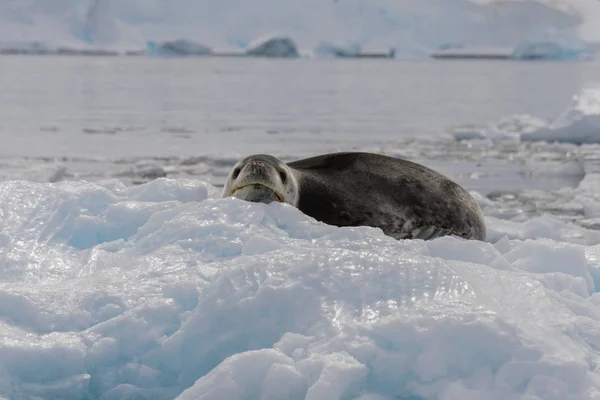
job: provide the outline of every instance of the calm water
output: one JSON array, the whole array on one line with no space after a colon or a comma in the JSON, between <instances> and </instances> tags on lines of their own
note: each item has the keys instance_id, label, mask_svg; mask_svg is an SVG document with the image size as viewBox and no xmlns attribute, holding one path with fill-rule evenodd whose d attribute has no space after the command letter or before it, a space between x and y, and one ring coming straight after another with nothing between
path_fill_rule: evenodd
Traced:
<instances>
[{"instance_id":1,"label":"calm water","mask_svg":"<svg viewBox=\"0 0 600 400\"><path fill-rule=\"evenodd\" d=\"M55 167L61 161L67 171L56 179L105 177L108 164L116 160L122 164L141 157L166 160L198 158L202 160L233 160L241 154L267 152L290 158L322 152L358 148L404 148L408 152L420 146L420 141L445 135L448 127L461 124L490 122L509 115L526 113L549 119L555 117L569 104L571 97L587 84L600 81L600 65L588 63L538 63L450 61L326 60L88 58L82 57L1 57L0 62L0 133L3 138L0 155L5 162L5 178L19 177L20 168L27 173L23 177L42 181L33 172ZM218 176L212 165L208 171L190 171L189 175ZM409 146L407 138L416 138Z\"/></svg>"}]
</instances>

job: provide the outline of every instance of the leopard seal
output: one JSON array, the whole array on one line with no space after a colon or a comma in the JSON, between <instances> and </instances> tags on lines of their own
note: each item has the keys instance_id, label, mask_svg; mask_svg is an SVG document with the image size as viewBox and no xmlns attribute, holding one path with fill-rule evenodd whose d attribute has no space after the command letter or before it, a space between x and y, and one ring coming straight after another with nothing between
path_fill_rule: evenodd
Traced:
<instances>
[{"instance_id":1,"label":"leopard seal","mask_svg":"<svg viewBox=\"0 0 600 400\"><path fill-rule=\"evenodd\" d=\"M485 240L486 228L482 211L472 196L462 187L443 175L425 166L409 161L379 154L362 152L342 152L321 155L286 163L271 155L257 154L243 158L236 163L229 174L222 192L222 197L233 196L246 201L269 203L273 201L284 202L296 207L305 214L327 224L343 227L354 226L369 226L379 228L387 235L399 239L421 239L426 240L448 235L477 240Z\"/></svg>"}]
</instances>

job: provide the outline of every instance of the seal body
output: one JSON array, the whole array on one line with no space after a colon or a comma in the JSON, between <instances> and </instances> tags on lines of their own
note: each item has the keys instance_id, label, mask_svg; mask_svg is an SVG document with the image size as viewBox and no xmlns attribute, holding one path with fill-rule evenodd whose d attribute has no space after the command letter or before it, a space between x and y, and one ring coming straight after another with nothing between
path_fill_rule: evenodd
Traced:
<instances>
[{"instance_id":1,"label":"seal body","mask_svg":"<svg viewBox=\"0 0 600 400\"><path fill-rule=\"evenodd\" d=\"M240 160L234 167L224 187L222 197L233 196L250 201L264 202L277 201L289 203L319 221L336 226L368 226L380 228L385 234L398 239L418 238L430 239L446 235L452 235L470 239L485 240L486 229L482 211L474 199L465 189L441 174L427 167L405 160L377 154L360 152L343 152L323 155L285 163L270 155L253 155Z\"/></svg>"}]
</instances>

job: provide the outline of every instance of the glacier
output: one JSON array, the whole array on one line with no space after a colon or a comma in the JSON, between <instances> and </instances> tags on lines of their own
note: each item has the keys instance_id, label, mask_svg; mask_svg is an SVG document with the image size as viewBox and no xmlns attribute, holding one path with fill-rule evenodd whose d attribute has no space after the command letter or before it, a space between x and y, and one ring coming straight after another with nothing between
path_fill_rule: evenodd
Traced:
<instances>
[{"instance_id":1,"label":"glacier","mask_svg":"<svg viewBox=\"0 0 600 400\"><path fill-rule=\"evenodd\" d=\"M116 180L43 183L12 181L0 182L0 399L124 399L398 399L594 399L599 393L598 347L600 343L600 233L546 216L519 222L486 217L490 233L486 243L447 237L427 242L419 240L397 241L370 227L340 228L319 223L286 203L259 204L221 197L216 187L198 180L161 178L131 188ZM474 193L489 216L501 204ZM572 190L593 194L600 182L592 179Z\"/></svg>"},{"instance_id":2,"label":"glacier","mask_svg":"<svg viewBox=\"0 0 600 400\"><path fill-rule=\"evenodd\" d=\"M558 57L571 58L582 49L595 52L600 41L600 5L594 0L562 1L507 0L503 1L469 0L436 0L404 2L378 0L365 3L359 0L311 0L290 3L271 0L261 0L257 2L205 0L194 2L185 1L137 0L122 1L110 0L32 0L27 2L11 1L0 4L0 49L16 49L42 45L47 49L68 48L80 51L94 49L136 53L146 48L146 43L185 40L211 47L235 50L244 49L257 38L277 33L292 39L303 53L318 53L322 42L337 43L339 48L394 49L396 58L425 57L437 49L456 43L466 46L510 47L516 50L533 43L538 51L550 49L554 58L558 44L562 50ZM562 38L549 44L538 43L538 38L558 35Z\"/></svg>"}]
</instances>

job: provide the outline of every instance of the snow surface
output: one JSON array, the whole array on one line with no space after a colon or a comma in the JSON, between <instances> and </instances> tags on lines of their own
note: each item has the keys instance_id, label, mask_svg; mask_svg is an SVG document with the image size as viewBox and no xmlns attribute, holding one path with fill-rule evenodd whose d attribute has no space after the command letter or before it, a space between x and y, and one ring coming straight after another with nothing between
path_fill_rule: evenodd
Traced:
<instances>
[{"instance_id":1,"label":"snow surface","mask_svg":"<svg viewBox=\"0 0 600 400\"><path fill-rule=\"evenodd\" d=\"M564 224L545 216L521 224L488 217L489 243L442 237L432 241L397 241L372 228L339 228L318 223L287 204L252 204L232 198L218 199L219 190L201 181L160 179L131 188L117 181L41 183L10 181L1 183L0 285L0 395L8 398L115 399L131 398L226 399L519 399L596 399L600 389L598 366L600 257L599 234L585 247L564 237ZM494 201L477 196L483 204L493 208ZM598 189L599 180L579 189Z\"/></svg>"},{"instance_id":2,"label":"snow surface","mask_svg":"<svg viewBox=\"0 0 600 400\"><path fill-rule=\"evenodd\" d=\"M32 0L3 2L0 6L0 48L31 47L31 43L40 42L47 48L65 46L77 49L100 48L135 51L145 48L147 41L160 42L183 39L215 48L244 48L258 37L277 32L292 39L302 51L312 51L323 41L337 43L342 48L350 47L396 49L398 58L426 56L433 50L450 43L458 43L470 46L514 47L550 34L566 38L577 47L600 40L600 4L594 0L545 0L540 2L528 0L439 0L417 1L374 0L366 3L360 0L304 0L290 3L271 0L252 2L239 0L224 2L217 0L188 1L134 0L125 1L107 0ZM566 40L552 41L553 45Z\"/></svg>"}]
</instances>

